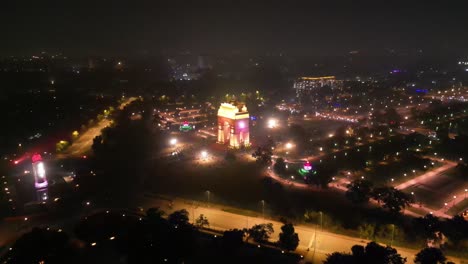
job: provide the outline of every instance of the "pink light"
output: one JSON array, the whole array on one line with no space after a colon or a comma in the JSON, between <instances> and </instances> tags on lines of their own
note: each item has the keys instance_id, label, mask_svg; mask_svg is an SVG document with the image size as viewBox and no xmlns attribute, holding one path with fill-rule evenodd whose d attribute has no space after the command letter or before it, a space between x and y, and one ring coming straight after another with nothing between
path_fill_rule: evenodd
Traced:
<instances>
[{"instance_id":1,"label":"pink light","mask_svg":"<svg viewBox=\"0 0 468 264\"><path fill-rule=\"evenodd\" d=\"M304 165L304 170L310 171L312 168L312 166L308 160Z\"/></svg>"},{"instance_id":2,"label":"pink light","mask_svg":"<svg viewBox=\"0 0 468 264\"><path fill-rule=\"evenodd\" d=\"M31 157L33 163L40 161L42 161L42 159L41 155L36 153L36 154L33 155L32 158Z\"/></svg>"},{"instance_id":3,"label":"pink light","mask_svg":"<svg viewBox=\"0 0 468 264\"><path fill-rule=\"evenodd\" d=\"M243 129L244 127L245 129L245 123L242 121L240 121L239 124L239 128Z\"/></svg>"}]
</instances>

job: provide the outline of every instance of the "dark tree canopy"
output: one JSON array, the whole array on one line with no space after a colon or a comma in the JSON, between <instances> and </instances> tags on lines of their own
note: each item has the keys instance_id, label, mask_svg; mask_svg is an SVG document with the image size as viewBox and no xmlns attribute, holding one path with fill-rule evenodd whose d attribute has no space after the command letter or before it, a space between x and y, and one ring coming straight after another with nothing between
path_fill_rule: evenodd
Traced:
<instances>
[{"instance_id":1,"label":"dark tree canopy","mask_svg":"<svg viewBox=\"0 0 468 264\"><path fill-rule=\"evenodd\" d=\"M366 245L364 257L366 262L364 263L371 263L394 264L401 264L406 263L406 258L402 258L400 254L397 253L396 249L389 246L384 247L374 242L371 242Z\"/></svg>"},{"instance_id":2,"label":"dark tree canopy","mask_svg":"<svg viewBox=\"0 0 468 264\"><path fill-rule=\"evenodd\" d=\"M425 248L416 254L415 261L415 263L420 264L444 264L446 260L446 258L441 250L437 248Z\"/></svg>"},{"instance_id":3,"label":"dark tree canopy","mask_svg":"<svg viewBox=\"0 0 468 264\"><path fill-rule=\"evenodd\" d=\"M168 216L168 220L171 225L176 226L185 226L189 225L189 214L187 210L183 209L174 212Z\"/></svg>"},{"instance_id":4,"label":"dark tree canopy","mask_svg":"<svg viewBox=\"0 0 468 264\"><path fill-rule=\"evenodd\" d=\"M286 164L284 159L280 157L276 159L275 163L273 168L274 168L275 173L279 174L280 175L284 175L286 172Z\"/></svg>"},{"instance_id":5,"label":"dark tree canopy","mask_svg":"<svg viewBox=\"0 0 468 264\"><path fill-rule=\"evenodd\" d=\"M8 252L8 256L10 259L9 263L40 263L40 261L44 261L46 263L66 263L75 253L70 244L69 237L66 233L38 228L34 228L31 232L25 234L18 239L12 247L12 251Z\"/></svg>"},{"instance_id":6,"label":"dark tree canopy","mask_svg":"<svg viewBox=\"0 0 468 264\"><path fill-rule=\"evenodd\" d=\"M130 119L132 112L152 112L150 106L140 101L134 101L123 109L115 114L113 125L102 130L101 135L96 137L93 141L92 149L94 154L92 157L93 166L98 175L89 184L79 183L83 188L90 187L90 194L100 196L97 198L103 198L117 203L126 202L134 197L137 192L143 187L148 167L151 165L148 158L151 152L158 149L160 132L153 130L150 118L145 115L140 119L134 120Z\"/></svg>"},{"instance_id":7,"label":"dark tree canopy","mask_svg":"<svg viewBox=\"0 0 468 264\"><path fill-rule=\"evenodd\" d=\"M279 239L278 243L280 247L286 250L291 251L296 249L299 243L299 239L298 235L295 231L294 226L290 223L285 223L281 228L282 232L279 235Z\"/></svg>"},{"instance_id":8,"label":"dark tree canopy","mask_svg":"<svg viewBox=\"0 0 468 264\"><path fill-rule=\"evenodd\" d=\"M333 253L328 255L326 259L323 263L326 264L357 264L357 262L355 262L354 256L350 254L346 253L335 252Z\"/></svg>"},{"instance_id":9,"label":"dark tree canopy","mask_svg":"<svg viewBox=\"0 0 468 264\"><path fill-rule=\"evenodd\" d=\"M162 219L163 215L164 217L165 212L159 209L161 208L158 207L156 208L149 208L146 213L147 217L150 219Z\"/></svg>"},{"instance_id":10,"label":"dark tree canopy","mask_svg":"<svg viewBox=\"0 0 468 264\"><path fill-rule=\"evenodd\" d=\"M462 216L458 215L457 215L452 218L448 220L446 220L443 224L443 231L445 235L447 235L450 240L456 245L463 241L468 239L468 221L463 218Z\"/></svg>"},{"instance_id":11,"label":"dark tree canopy","mask_svg":"<svg viewBox=\"0 0 468 264\"><path fill-rule=\"evenodd\" d=\"M253 238L254 241L259 243L266 242L270 237L272 233L274 233L273 225L272 223L268 223L266 224L261 224L255 225L251 228L247 230L249 237Z\"/></svg>"},{"instance_id":12,"label":"dark tree canopy","mask_svg":"<svg viewBox=\"0 0 468 264\"><path fill-rule=\"evenodd\" d=\"M402 258L400 254L393 248L388 246L386 247L380 245L374 242L369 242L365 247L358 245L356 245L351 248L353 254L335 252L329 255L324 262L326 264L377 264L375 263L384 264L402 264L406 263L406 258Z\"/></svg>"},{"instance_id":13,"label":"dark tree canopy","mask_svg":"<svg viewBox=\"0 0 468 264\"><path fill-rule=\"evenodd\" d=\"M257 149L252 155L256 160L258 163L265 166L271 164L271 160L272 152L270 147L258 147Z\"/></svg>"},{"instance_id":14,"label":"dark tree canopy","mask_svg":"<svg viewBox=\"0 0 468 264\"><path fill-rule=\"evenodd\" d=\"M335 170L329 166L316 166L316 167L315 171L311 170L306 177L308 180L308 182L314 184L319 187L324 188L328 188L328 184L332 181L332 179L335 174Z\"/></svg>"},{"instance_id":15,"label":"dark tree canopy","mask_svg":"<svg viewBox=\"0 0 468 264\"><path fill-rule=\"evenodd\" d=\"M207 217L202 214L200 214L198 218L195 221L196 226L200 228L208 227L210 225L208 220Z\"/></svg>"},{"instance_id":16,"label":"dark tree canopy","mask_svg":"<svg viewBox=\"0 0 468 264\"><path fill-rule=\"evenodd\" d=\"M435 235L433 234L437 231L440 231L441 225L441 223L439 219L431 214L427 214L426 216L414 219L414 224L415 228L419 231L418 233L422 234L427 238L431 238Z\"/></svg>"},{"instance_id":17,"label":"dark tree canopy","mask_svg":"<svg viewBox=\"0 0 468 264\"><path fill-rule=\"evenodd\" d=\"M373 198L380 202L383 202L383 207L388 209L391 213L398 213L402 210L412 202L413 202L413 198L409 195L403 192L392 187L378 187L373 190L372 195Z\"/></svg>"},{"instance_id":18,"label":"dark tree canopy","mask_svg":"<svg viewBox=\"0 0 468 264\"><path fill-rule=\"evenodd\" d=\"M371 195L372 188L372 184L373 183L368 180L362 179L357 179L347 185L348 190L346 192L346 197L354 203L364 203L368 201Z\"/></svg>"},{"instance_id":19,"label":"dark tree canopy","mask_svg":"<svg viewBox=\"0 0 468 264\"><path fill-rule=\"evenodd\" d=\"M242 246L243 245L244 231L236 229L232 229L234 230L229 230L225 231L222 239L224 247L223 248L227 250L235 250Z\"/></svg>"}]
</instances>

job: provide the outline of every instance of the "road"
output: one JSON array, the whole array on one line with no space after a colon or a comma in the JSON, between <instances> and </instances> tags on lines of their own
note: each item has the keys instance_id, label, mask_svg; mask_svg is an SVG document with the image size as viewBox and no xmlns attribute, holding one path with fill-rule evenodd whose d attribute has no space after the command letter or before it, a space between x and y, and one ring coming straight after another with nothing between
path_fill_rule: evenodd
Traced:
<instances>
[{"instance_id":1,"label":"road","mask_svg":"<svg viewBox=\"0 0 468 264\"><path fill-rule=\"evenodd\" d=\"M93 143L93 139L97 136L101 134L101 130L105 128L111 124L111 120L104 118L95 125L91 127L84 132L68 147L64 153L57 155L57 158L80 157L87 154L91 149ZM126 106L137 99L136 97L129 97L118 106L118 110L122 110Z\"/></svg>"},{"instance_id":2,"label":"road","mask_svg":"<svg viewBox=\"0 0 468 264\"><path fill-rule=\"evenodd\" d=\"M209 220L210 228L222 231L236 228L241 229L250 227L256 224L267 223L272 223L275 231L270 240L276 242L279 238L279 234L281 229L282 223L271 219L265 219L260 216L248 216L224 211L229 209L215 205L179 199L172 199L172 206L169 208L169 201L162 199L146 197L143 202L143 207L146 209L150 207L159 207L168 214L177 210L186 209L190 215L190 221L193 222L196 217L202 214ZM365 245L368 241L363 239L321 231L319 227L300 225L294 225L299 236L300 242L296 252L304 256L305 260L315 263L321 263L326 257L326 255L337 251L342 252L350 252L351 247L356 244ZM418 251L413 249L399 247L395 247L402 256L408 258L408 263L412 263L413 258ZM455 263L462 263L460 259L450 257L449 259Z\"/></svg>"}]
</instances>

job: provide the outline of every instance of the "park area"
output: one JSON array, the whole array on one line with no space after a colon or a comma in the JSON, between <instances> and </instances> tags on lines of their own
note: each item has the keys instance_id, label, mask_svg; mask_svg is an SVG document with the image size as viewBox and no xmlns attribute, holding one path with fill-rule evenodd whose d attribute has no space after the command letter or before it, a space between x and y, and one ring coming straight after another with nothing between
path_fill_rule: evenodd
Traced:
<instances>
[{"instance_id":1,"label":"park area","mask_svg":"<svg viewBox=\"0 0 468 264\"><path fill-rule=\"evenodd\" d=\"M457 172L457 168L452 168L452 169L434 176L409 187L403 190L408 193L413 193L417 203L421 203L433 210L442 210L451 215L457 214L464 209L462 204L466 204L466 199L458 204L455 203L453 196L459 197L466 195L464 191L466 187L466 181L462 179Z\"/></svg>"}]
</instances>

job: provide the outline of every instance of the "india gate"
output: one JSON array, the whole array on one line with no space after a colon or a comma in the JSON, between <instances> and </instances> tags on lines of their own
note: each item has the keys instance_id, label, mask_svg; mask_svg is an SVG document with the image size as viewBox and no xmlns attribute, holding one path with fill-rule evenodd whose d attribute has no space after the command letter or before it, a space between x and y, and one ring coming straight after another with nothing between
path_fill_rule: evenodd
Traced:
<instances>
[{"instance_id":1,"label":"india gate","mask_svg":"<svg viewBox=\"0 0 468 264\"><path fill-rule=\"evenodd\" d=\"M249 134L249 114L245 105L246 104L235 102L231 102L229 103L222 103L218 111L218 138L217 142L220 144L226 144L233 148L237 148L250 145Z\"/></svg>"}]
</instances>

